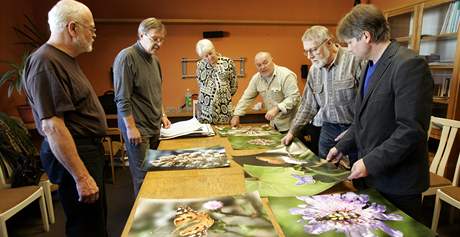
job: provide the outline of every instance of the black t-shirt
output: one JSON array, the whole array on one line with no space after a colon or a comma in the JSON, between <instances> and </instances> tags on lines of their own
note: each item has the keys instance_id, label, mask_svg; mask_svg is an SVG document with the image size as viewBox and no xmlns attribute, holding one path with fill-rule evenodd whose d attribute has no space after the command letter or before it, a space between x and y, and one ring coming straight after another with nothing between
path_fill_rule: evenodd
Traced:
<instances>
[{"instance_id":1,"label":"black t-shirt","mask_svg":"<svg viewBox=\"0 0 460 237\"><path fill-rule=\"evenodd\" d=\"M63 119L72 136L77 137L100 136L104 135L107 127L105 115L102 107L90 83L82 71L76 60L62 51L48 44L44 44L28 58L26 63L23 77L25 90L29 101L32 107L37 130L44 136L41 125L41 120L56 116Z\"/></svg>"}]
</instances>

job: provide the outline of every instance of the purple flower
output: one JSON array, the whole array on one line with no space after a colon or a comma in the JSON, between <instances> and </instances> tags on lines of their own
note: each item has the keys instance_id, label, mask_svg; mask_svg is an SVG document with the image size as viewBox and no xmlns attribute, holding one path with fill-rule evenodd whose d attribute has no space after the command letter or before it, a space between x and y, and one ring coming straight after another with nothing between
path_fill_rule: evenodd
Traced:
<instances>
[{"instance_id":1,"label":"purple flower","mask_svg":"<svg viewBox=\"0 0 460 237\"><path fill-rule=\"evenodd\" d=\"M294 184L297 185L312 184L316 182L315 181L312 176L308 175L299 175L292 173L291 176L297 179L297 182Z\"/></svg>"},{"instance_id":2,"label":"purple flower","mask_svg":"<svg viewBox=\"0 0 460 237\"><path fill-rule=\"evenodd\" d=\"M214 201L209 201L203 204L203 208L204 208L208 210L215 210L219 209L223 207L223 203L221 201L217 201L213 200Z\"/></svg>"},{"instance_id":3,"label":"purple flower","mask_svg":"<svg viewBox=\"0 0 460 237\"><path fill-rule=\"evenodd\" d=\"M300 222L304 223L304 231L311 234L320 234L328 231L335 230L338 232L343 232L347 237L360 236L375 236L374 232L377 228L391 236L396 237L403 236L402 232L389 227L383 222L388 220L399 221L403 220L402 216L395 214L385 214L386 209L385 206L374 203L368 204L368 195L360 195L350 192L342 194L337 194L310 196L301 196L296 198L305 202L297 207L289 210L292 215L302 215Z\"/></svg>"}]
</instances>

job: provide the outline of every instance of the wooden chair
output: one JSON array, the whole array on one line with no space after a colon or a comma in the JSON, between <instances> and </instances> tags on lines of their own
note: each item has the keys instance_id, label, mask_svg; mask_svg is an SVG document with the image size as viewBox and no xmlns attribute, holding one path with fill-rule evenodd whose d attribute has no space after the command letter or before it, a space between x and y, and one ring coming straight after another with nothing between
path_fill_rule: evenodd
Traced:
<instances>
[{"instance_id":1,"label":"wooden chair","mask_svg":"<svg viewBox=\"0 0 460 237\"><path fill-rule=\"evenodd\" d=\"M449 187L439 188L436 193L435 205L434 210L431 229L436 232L437 230L439 218L441 207L441 200L459 209L460 209L460 187L458 187L460 175L460 153L459 155L456 167L454 176L452 186Z\"/></svg>"},{"instance_id":2,"label":"wooden chair","mask_svg":"<svg viewBox=\"0 0 460 237\"><path fill-rule=\"evenodd\" d=\"M444 187L452 186L452 181L445 177L444 177L448 161L452 148L455 139L457 134L460 127L460 121L442 118L435 117L431 116L431 122L429 132L430 132L432 127L437 127L441 129L441 134L438 147L430 166L430 186L427 191L422 193L422 201L425 196L435 195L437 189Z\"/></svg>"},{"instance_id":3,"label":"wooden chair","mask_svg":"<svg viewBox=\"0 0 460 237\"><path fill-rule=\"evenodd\" d=\"M111 168L112 178L112 182L115 183L115 172L114 155L119 151L121 151L121 156L123 159L124 155L124 148L123 139L121 133L121 131L117 128L108 128L106 131L106 135L103 139L104 151L105 149L105 154L109 156ZM112 140L112 136L119 136L120 142L118 143ZM122 163L123 165L123 161L122 159Z\"/></svg>"},{"instance_id":4,"label":"wooden chair","mask_svg":"<svg viewBox=\"0 0 460 237\"><path fill-rule=\"evenodd\" d=\"M51 192L57 189L57 185L52 183L51 182L48 177L46 173L44 173L41 178L39 184L43 189L47 210L50 225L55 223L55 219L53 202Z\"/></svg>"},{"instance_id":5,"label":"wooden chair","mask_svg":"<svg viewBox=\"0 0 460 237\"><path fill-rule=\"evenodd\" d=\"M44 231L49 232L49 226L47 210L45 202L45 198L44 193L42 187L37 185L14 188L10 188L9 183L7 183L7 179L4 174L2 166L0 166L0 198L1 196L0 205L0 236L4 237L8 237L6 225L6 221L11 217L30 204L35 200L39 200L40 209L43 223L43 227Z\"/></svg>"}]
</instances>

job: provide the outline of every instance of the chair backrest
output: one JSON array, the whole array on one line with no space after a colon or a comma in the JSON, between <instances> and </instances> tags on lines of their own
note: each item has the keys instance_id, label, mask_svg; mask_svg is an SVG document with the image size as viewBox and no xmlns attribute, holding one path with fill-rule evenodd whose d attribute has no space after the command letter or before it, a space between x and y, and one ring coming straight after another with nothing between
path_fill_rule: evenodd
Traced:
<instances>
[{"instance_id":1,"label":"chair backrest","mask_svg":"<svg viewBox=\"0 0 460 237\"><path fill-rule=\"evenodd\" d=\"M441 134L439 142L439 145L434 157L430 166L430 172L434 173L441 176L444 176L446 170L446 166L452 149L453 144L457 134L460 127L460 121L452 120L450 119L440 118L432 116L431 118L430 129L434 127L439 127L441 130Z\"/></svg>"},{"instance_id":2,"label":"chair backrest","mask_svg":"<svg viewBox=\"0 0 460 237\"><path fill-rule=\"evenodd\" d=\"M452 186L459 186L460 170L460 152L459 155L457 159L455 171L452 184L454 185Z\"/></svg>"}]
</instances>

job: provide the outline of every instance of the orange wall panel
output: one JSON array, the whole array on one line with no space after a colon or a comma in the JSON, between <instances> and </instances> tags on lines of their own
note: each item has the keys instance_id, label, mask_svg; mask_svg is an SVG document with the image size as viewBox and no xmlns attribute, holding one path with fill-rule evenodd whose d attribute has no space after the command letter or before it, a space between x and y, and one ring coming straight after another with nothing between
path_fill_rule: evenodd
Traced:
<instances>
[{"instance_id":1,"label":"orange wall panel","mask_svg":"<svg viewBox=\"0 0 460 237\"><path fill-rule=\"evenodd\" d=\"M275 63L291 68L300 78L300 64L309 64L303 55L300 38L307 26L279 25L249 25L227 24L222 25L202 24L167 24L168 35L164 44L158 55L161 61L164 78L164 103L166 107L177 107L184 103L184 92L188 88L197 93L197 82L193 79L181 79L181 66L180 61L181 57L196 58L195 50L195 44L202 36L202 32L218 30L229 32L229 36L213 40L218 51L229 57L246 57L246 76L240 79L238 91L233 103L237 103L255 69L252 59L257 51L264 50L271 52L275 58ZM123 0L99 1L91 1L87 0L82 2L88 5L92 11L95 19L141 19L153 16L164 19L206 19L239 20L294 21L300 21L316 23L334 24L347 12L351 9L353 1L333 0L290 0L282 2L275 0L238 0L232 1L210 0L197 0L193 1L179 0L140 0L127 2ZM112 88L110 80L110 68L116 55L121 49L135 43L138 23L111 23L96 21L97 36L92 53L80 55L78 59L84 72L85 72L98 95ZM57 0L48 0L32 1L20 0L14 3L5 2L3 18L10 20L0 22L0 34L7 35L11 27L21 24L21 16L25 13L29 14L42 29L47 33L47 12ZM6 91L3 86L0 90L0 110L15 113L14 105L24 103L24 97L16 95L10 99L6 97ZM18 59L23 50L13 45L14 40L10 35L8 40L1 40L2 50L1 55ZM306 80L299 78L299 85L302 91Z\"/></svg>"}]
</instances>

